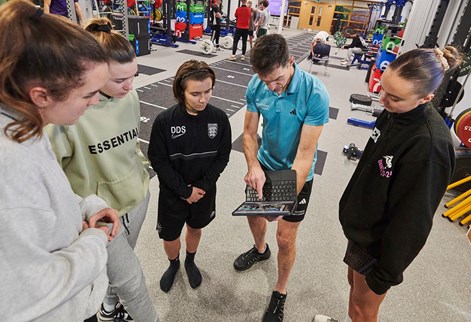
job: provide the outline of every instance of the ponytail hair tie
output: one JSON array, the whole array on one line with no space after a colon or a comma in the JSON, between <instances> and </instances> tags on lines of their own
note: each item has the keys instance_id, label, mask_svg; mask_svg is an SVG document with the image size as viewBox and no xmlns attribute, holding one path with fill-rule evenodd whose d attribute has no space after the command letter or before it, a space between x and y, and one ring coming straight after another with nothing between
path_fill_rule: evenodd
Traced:
<instances>
[{"instance_id":1,"label":"ponytail hair tie","mask_svg":"<svg viewBox=\"0 0 471 322\"><path fill-rule=\"evenodd\" d=\"M441 63L444 70L445 71L449 70L450 68L449 64L447 60L444 56L444 54L442 50L438 48L435 48L434 51L436 55L439 59Z\"/></svg>"},{"instance_id":2,"label":"ponytail hair tie","mask_svg":"<svg viewBox=\"0 0 471 322\"><path fill-rule=\"evenodd\" d=\"M41 8L38 8L35 12L30 18L32 20L36 22L38 22L40 17L42 16L44 12L43 11Z\"/></svg>"},{"instance_id":3,"label":"ponytail hair tie","mask_svg":"<svg viewBox=\"0 0 471 322\"><path fill-rule=\"evenodd\" d=\"M109 25L93 25L90 29L90 31L94 31L107 32L107 33L111 32L112 29L111 28Z\"/></svg>"}]
</instances>

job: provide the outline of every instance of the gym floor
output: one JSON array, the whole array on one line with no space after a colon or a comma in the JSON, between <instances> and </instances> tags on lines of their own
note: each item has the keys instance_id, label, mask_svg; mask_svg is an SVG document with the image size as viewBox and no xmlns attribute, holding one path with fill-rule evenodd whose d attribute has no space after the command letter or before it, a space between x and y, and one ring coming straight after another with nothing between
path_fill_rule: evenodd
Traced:
<instances>
[{"instance_id":1,"label":"gym floor","mask_svg":"<svg viewBox=\"0 0 471 322\"><path fill-rule=\"evenodd\" d=\"M138 57L140 74L134 82L140 95L142 115L140 136L144 154L147 150L147 143L154 118L161 111L174 105L171 89L174 74L181 63L190 59L204 60L214 68L217 78L211 103L227 112L232 126L233 149L229 164L218 181L217 218L204 230L196 261L204 276L201 286L195 290L190 287L183 266L178 273L173 288L167 293L160 291L159 280L169 263L155 229L159 188L158 178L153 176L150 186L152 195L148 213L136 249L147 279L147 284L162 321L176 322L197 321L211 322L228 321L260 321L267 305L277 277L275 222L268 225L267 240L272 250L272 258L244 272L236 272L232 267L235 257L252 247L253 241L245 218L231 216L232 211L244 200L244 176L247 169L241 147L240 136L242 132L245 109L244 92L252 73L249 60L229 62L230 50L223 50L207 56L200 52L199 44L179 43L179 48L154 46L150 55ZM297 258L291 275L285 311L285 322L308 322L317 314L326 314L343 321L346 315L349 288L346 279L347 267L342 261L347 243L338 220L338 201L358 162L346 159L342 152L343 146L354 143L362 150L370 136L370 130L346 124L348 116L370 121L375 119L364 111L350 111L349 96L354 93L367 94L366 70L346 69L340 66L340 60L346 56L346 50L338 50L333 43L329 68L324 76L324 66L311 66L306 60L310 41L314 34L295 30L283 30L283 34L289 42L291 51L299 67L311 72L322 80L329 91L331 100L330 121L325 127L319 142L320 155L316 171L311 199L306 217L299 228ZM390 291L383 304L380 314L380 321L471 321L471 289L468 276L471 260L470 246L465 235L466 229L441 217L444 207L440 206L435 217L433 229L425 247L405 273L403 283ZM447 192L443 201L448 201L454 196ZM184 245L180 256L185 257Z\"/></svg>"}]
</instances>

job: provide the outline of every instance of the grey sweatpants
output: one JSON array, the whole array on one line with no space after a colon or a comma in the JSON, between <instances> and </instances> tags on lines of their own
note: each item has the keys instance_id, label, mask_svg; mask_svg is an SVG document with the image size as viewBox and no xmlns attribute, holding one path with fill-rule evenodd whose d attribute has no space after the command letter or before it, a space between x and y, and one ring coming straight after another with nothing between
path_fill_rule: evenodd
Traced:
<instances>
[{"instance_id":1,"label":"grey sweatpants","mask_svg":"<svg viewBox=\"0 0 471 322\"><path fill-rule=\"evenodd\" d=\"M348 50L347 54L346 59L349 64L352 62L354 54L362 54L363 52L362 48L354 47L352 48L348 48Z\"/></svg>"},{"instance_id":2,"label":"grey sweatpants","mask_svg":"<svg viewBox=\"0 0 471 322\"><path fill-rule=\"evenodd\" d=\"M133 319L137 322L154 322L159 321L159 318L145 283L145 278L138 258L134 251L138 236L146 215L150 196L148 192L146 197L143 201L121 218L122 224L119 234L112 241L107 248L108 255L107 270L110 284L105 299L105 303L117 303L119 299Z\"/></svg>"}]
</instances>

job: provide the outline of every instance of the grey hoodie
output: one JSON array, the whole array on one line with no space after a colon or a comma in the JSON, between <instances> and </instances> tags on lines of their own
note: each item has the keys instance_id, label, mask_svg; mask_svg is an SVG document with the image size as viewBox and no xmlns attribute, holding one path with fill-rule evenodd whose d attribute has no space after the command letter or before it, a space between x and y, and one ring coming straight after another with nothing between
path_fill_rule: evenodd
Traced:
<instances>
[{"instance_id":1,"label":"grey hoodie","mask_svg":"<svg viewBox=\"0 0 471 322\"><path fill-rule=\"evenodd\" d=\"M5 126L12 121L13 114L0 106L0 311L4 321L82 321L96 313L103 298L108 284L106 273L107 250L106 252L107 239L105 233L98 229L87 229L82 233L82 219L108 206L103 201L94 195L82 199L74 194L66 177L56 160L46 135L28 140L20 144L9 139L4 132Z\"/></svg>"}]
</instances>

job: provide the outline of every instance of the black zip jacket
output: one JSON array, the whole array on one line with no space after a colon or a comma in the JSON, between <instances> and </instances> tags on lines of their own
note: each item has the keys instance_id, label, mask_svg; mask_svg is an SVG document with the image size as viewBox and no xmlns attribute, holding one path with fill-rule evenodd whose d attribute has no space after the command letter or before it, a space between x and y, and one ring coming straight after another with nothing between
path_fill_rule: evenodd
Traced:
<instances>
[{"instance_id":1,"label":"black zip jacket","mask_svg":"<svg viewBox=\"0 0 471 322\"><path fill-rule=\"evenodd\" d=\"M184 106L176 105L158 115L153 124L149 145L148 156L152 166L158 176L161 189L167 189L185 199L191 195L193 185L206 191L215 188L216 182L229 161L232 141L230 124L227 115L221 110L208 104L205 109L197 115L188 114Z\"/></svg>"},{"instance_id":2,"label":"black zip jacket","mask_svg":"<svg viewBox=\"0 0 471 322\"><path fill-rule=\"evenodd\" d=\"M357 167L344 192L339 204L339 217L346 238L365 249L378 260L366 277L367 285L377 294L384 294L391 286L400 284L403 279L403 272L418 254L424 245L432 227L433 217L452 175L455 162L454 148L450 132L443 119L435 109L427 105L421 105L409 112L400 114L389 113L385 109L378 118L375 127Z\"/></svg>"},{"instance_id":3,"label":"black zip jacket","mask_svg":"<svg viewBox=\"0 0 471 322\"><path fill-rule=\"evenodd\" d=\"M366 49L365 45L364 47L360 39L360 36L356 35L352 40L352 43L349 45L344 46L345 49L354 48L359 48Z\"/></svg>"}]
</instances>

